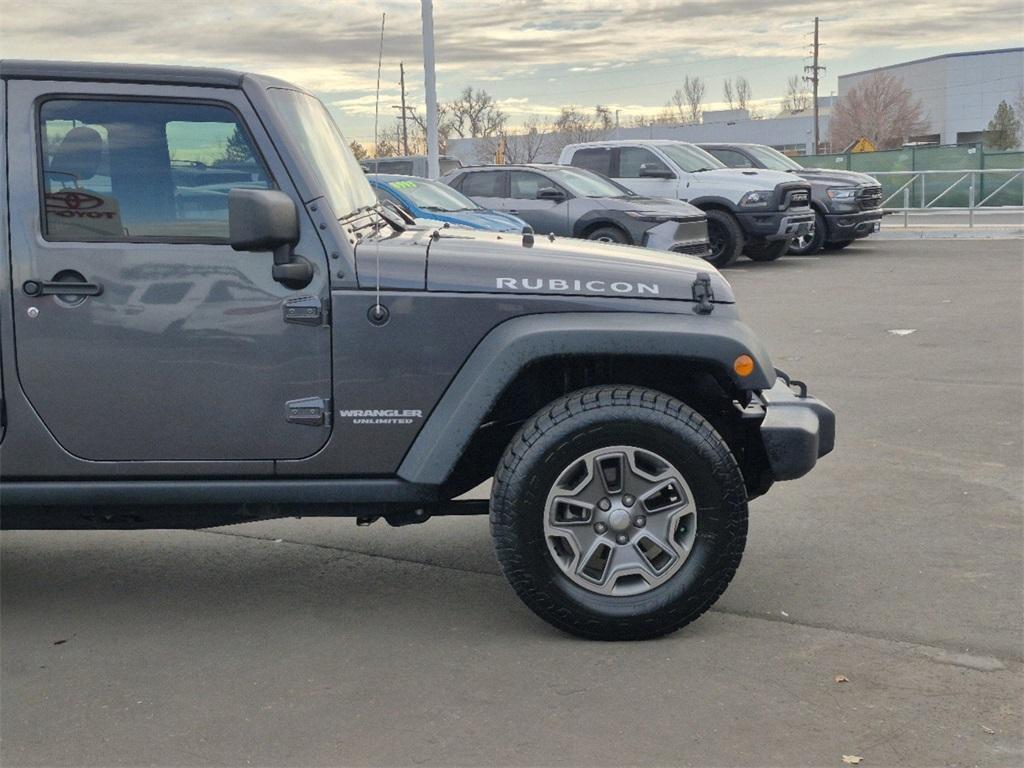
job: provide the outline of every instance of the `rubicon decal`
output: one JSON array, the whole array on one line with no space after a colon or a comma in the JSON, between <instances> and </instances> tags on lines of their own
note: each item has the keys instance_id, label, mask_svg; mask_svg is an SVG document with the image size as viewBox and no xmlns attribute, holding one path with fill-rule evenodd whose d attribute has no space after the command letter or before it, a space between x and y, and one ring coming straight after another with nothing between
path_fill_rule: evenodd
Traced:
<instances>
[{"instance_id":1,"label":"rubicon decal","mask_svg":"<svg viewBox=\"0 0 1024 768\"><path fill-rule=\"evenodd\" d=\"M423 410L413 409L356 409L352 410L339 410L339 418L350 420L354 424L410 424L417 420L423 418Z\"/></svg>"},{"instance_id":2,"label":"rubicon decal","mask_svg":"<svg viewBox=\"0 0 1024 768\"><path fill-rule=\"evenodd\" d=\"M622 295L660 295L660 289L658 283L650 283L618 281L566 279L541 279L498 277L496 281L496 288L500 290L527 291L589 293L612 293Z\"/></svg>"}]
</instances>

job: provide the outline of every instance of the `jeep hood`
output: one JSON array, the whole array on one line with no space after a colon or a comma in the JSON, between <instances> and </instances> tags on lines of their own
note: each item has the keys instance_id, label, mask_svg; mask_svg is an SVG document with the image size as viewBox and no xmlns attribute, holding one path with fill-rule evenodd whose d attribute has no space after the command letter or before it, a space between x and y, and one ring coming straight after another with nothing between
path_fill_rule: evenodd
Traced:
<instances>
[{"instance_id":1,"label":"jeep hood","mask_svg":"<svg viewBox=\"0 0 1024 768\"><path fill-rule=\"evenodd\" d=\"M535 235L531 238L518 234L496 233L449 227L412 227L399 234L379 241L365 239L356 246L357 277L360 289L374 289L379 268L381 289L474 293L571 295L693 301L693 283L699 273L708 273L716 303L734 303L732 288L714 266L699 258L677 253L575 239Z\"/></svg>"}]
</instances>

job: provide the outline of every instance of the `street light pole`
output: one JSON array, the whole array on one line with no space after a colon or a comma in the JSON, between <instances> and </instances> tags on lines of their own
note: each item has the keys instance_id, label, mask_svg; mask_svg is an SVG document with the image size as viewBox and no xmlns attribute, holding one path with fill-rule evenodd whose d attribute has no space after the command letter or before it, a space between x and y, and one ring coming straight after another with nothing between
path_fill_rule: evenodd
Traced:
<instances>
[{"instance_id":1,"label":"street light pole","mask_svg":"<svg viewBox=\"0 0 1024 768\"><path fill-rule=\"evenodd\" d=\"M422 29L424 62L424 77L426 104L427 159L428 177L435 180L440 175L439 167L438 123L435 66L434 36L433 29L432 0L421 0Z\"/></svg>"}]
</instances>

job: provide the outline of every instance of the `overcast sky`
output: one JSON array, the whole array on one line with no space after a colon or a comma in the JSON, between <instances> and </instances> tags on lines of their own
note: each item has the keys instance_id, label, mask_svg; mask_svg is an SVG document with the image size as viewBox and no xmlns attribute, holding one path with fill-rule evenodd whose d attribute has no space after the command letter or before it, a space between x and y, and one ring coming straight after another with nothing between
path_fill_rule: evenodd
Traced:
<instances>
[{"instance_id":1,"label":"overcast sky","mask_svg":"<svg viewBox=\"0 0 1024 768\"><path fill-rule=\"evenodd\" d=\"M466 85L488 89L517 123L531 115L549 116L565 104L604 104L627 115L658 112L687 73L706 79L708 108L722 101L722 78L742 75L750 81L756 100L778 99L785 93L787 77L801 73L810 46L813 14L821 16L822 63L827 66L822 95L835 91L837 75L940 53L1019 46L1024 20L1021 0L973 0L970 4L897 0L641 0L434 0L439 98L447 99ZM371 140L380 13L387 12L381 92L381 119L393 120L398 99L398 62L405 60L409 103L422 108L422 65L419 0L258 2L194 0L62 0L58 3L0 0L0 57L43 58L223 66L281 76L313 90L328 103L349 138Z\"/></svg>"}]
</instances>

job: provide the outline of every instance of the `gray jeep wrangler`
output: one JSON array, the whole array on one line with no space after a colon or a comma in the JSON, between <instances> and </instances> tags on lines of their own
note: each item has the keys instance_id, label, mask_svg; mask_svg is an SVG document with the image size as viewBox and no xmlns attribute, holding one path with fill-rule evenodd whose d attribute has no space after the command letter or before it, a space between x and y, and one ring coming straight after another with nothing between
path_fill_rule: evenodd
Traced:
<instances>
[{"instance_id":1,"label":"gray jeep wrangler","mask_svg":"<svg viewBox=\"0 0 1024 768\"><path fill-rule=\"evenodd\" d=\"M0 219L0 392L0 502L6 527L63 528L199 527L284 516L335 515L406 524L440 514L489 513L498 557L513 588L533 611L564 631L601 639L647 638L670 632L699 616L722 594L740 561L747 535L747 503L776 481L800 477L834 446L834 418L830 409L775 369L759 340L739 319L730 285L703 260L630 247L534 235L417 228L380 205L325 107L301 88L274 79L220 70L12 61L0 63L0 184L6 203ZM493 477L490 502L458 501L458 496Z\"/></svg>"}]
</instances>

